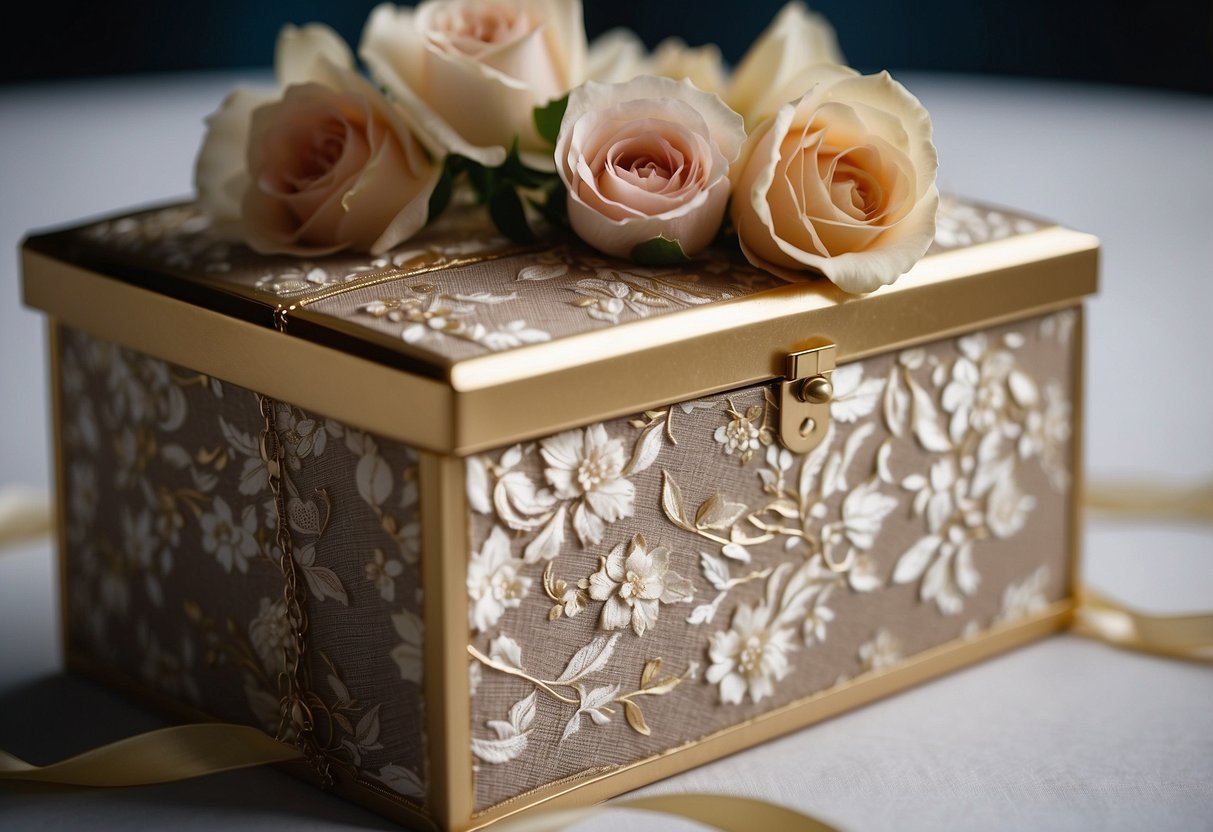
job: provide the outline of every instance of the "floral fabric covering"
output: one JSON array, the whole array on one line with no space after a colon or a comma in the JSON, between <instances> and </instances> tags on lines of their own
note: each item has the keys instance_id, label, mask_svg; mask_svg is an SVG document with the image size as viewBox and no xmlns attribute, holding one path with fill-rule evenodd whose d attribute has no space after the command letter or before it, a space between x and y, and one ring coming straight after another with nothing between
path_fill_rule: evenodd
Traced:
<instances>
[{"instance_id":1,"label":"floral fabric covering","mask_svg":"<svg viewBox=\"0 0 1213 832\"><path fill-rule=\"evenodd\" d=\"M279 677L289 641L275 507L258 444L264 424L256 393L65 329L59 340L65 490L68 504L66 552L70 649L140 684L222 719L258 725L272 734L279 730ZM275 406L278 433L285 453L285 508L311 629L307 654L311 685L308 698L321 748L333 764L421 806L425 800L425 743L422 731L422 640L416 452L279 402Z\"/></svg>"},{"instance_id":2,"label":"floral fabric covering","mask_svg":"<svg viewBox=\"0 0 1213 832\"><path fill-rule=\"evenodd\" d=\"M637 760L697 739L943 643L1038 614L1068 593L1071 399L1075 312L1068 311L838 367L830 430L822 444L804 456L785 451L774 437L774 394L762 385L559 434L466 460L473 543L468 575L470 643L477 809L483 809L555 780Z\"/></svg>"}]
</instances>

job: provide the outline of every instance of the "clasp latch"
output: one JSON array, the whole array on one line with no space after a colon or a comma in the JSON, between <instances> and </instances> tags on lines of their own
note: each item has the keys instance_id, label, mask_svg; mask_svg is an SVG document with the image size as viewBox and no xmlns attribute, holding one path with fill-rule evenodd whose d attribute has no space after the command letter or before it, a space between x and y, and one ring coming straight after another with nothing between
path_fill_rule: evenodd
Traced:
<instances>
[{"instance_id":1,"label":"clasp latch","mask_svg":"<svg viewBox=\"0 0 1213 832\"><path fill-rule=\"evenodd\" d=\"M830 403L833 397L831 377L835 366L836 346L828 341L817 346L789 354L786 361L785 379L780 386L780 406L779 429L781 442L789 450L796 453L805 453L816 447L824 438L830 422Z\"/></svg>"}]
</instances>

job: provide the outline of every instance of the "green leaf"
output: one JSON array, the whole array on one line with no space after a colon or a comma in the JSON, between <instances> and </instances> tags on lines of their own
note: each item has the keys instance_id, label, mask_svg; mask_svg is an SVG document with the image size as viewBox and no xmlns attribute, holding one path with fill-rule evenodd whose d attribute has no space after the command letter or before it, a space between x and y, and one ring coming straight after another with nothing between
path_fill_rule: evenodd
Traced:
<instances>
[{"instance_id":1,"label":"green leaf","mask_svg":"<svg viewBox=\"0 0 1213 832\"><path fill-rule=\"evenodd\" d=\"M488 168L475 163L469 163L468 167L469 181L479 204L490 203L499 187L497 169Z\"/></svg>"},{"instance_id":2,"label":"green leaf","mask_svg":"<svg viewBox=\"0 0 1213 832\"><path fill-rule=\"evenodd\" d=\"M427 223L432 222L440 216L449 204L453 190L453 182L454 176L449 156L446 164L444 164L442 173L431 194L428 205Z\"/></svg>"},{"instance_id":3,"label":"green leaf","mask_svg":"<svg viewBox=\"0 0 1213 832\"><path fill-rule=\"evenodd\" d=\"M494 224L507 238L516 243L534 243L536 238L526 219L524 206L516 191L508 187L497 190L492 196L489 202L489 213Z\"/></svg>"},{"instance_id":4,"label":"green leaf","mask_svg":"<svg viewBox=\"0 0 1213 832\"><path fill-rule=\"evenodd\" d=\"M689 260L678 241L659 236L646 242L637 245L630 251L630 258L639 264L653 266L682 264Z\"/></svg>"},{"instance_id":5,"label":"green leaf","mask_svg":"<svg viewBox=\"0 0 1213 832\"><path fill-rule=\"evenodd\" d=\"M554 146L557 139L562 121L568 105L568 94L533 110L534 122L539 136L548 143Z\"/></svg>"},{"instance_id":6,"label":"green leaf","mask_svg":"<svg viewBox=\"0 0 1213 832\"><path fill-rule=\"evenodd\" d=\"M562 181L557 177L553 177L551 181L545 184L542 189L543 199L531 198L527 199L552 227L560 228L568 226L567 201L567 190Z\"/></svg>"}]
</instances>

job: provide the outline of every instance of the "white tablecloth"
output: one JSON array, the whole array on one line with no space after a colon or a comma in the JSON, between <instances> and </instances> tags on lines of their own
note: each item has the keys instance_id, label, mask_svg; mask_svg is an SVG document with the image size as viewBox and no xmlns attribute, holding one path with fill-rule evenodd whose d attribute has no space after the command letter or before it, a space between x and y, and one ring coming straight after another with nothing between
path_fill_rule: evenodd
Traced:
<instances>
[{"instance_id":1,"label":"white tablecloth","mask_svg":"<svg viewBox=\"0 0 1213 832\"><path fill-rule=\"evenodd\" d=\"M757 796L794 806L850 829L1213 829L1213 669L1138 655L1062 635L650 787L648 793L710 790ZM1090 305L1087 434L1090 478L1147 478L1192 485L1213 477L1213 325L1213 99L1055 83L910 75L903 78L934 116L943 189L1024 209L1099 235L1104 242L1102 295ZM48 485L47 403L42 321L20 306L16 248L25 231L186 193L203 120L237 79L232 75L192 76L67 83L0 89L0 484ZM88 682L62 674L50 543L34 543L0 553L0 747L42 763L161 723ZM392 828L386 821L270 770L222 774L189 783L120 791L21 791L0 787L0 828L208 829L221 824L246 829ZM1096 520L1085 531L1088 581L1124 601L1164 612L1213 608L1213 530L1206 526L1165 526L1130 520ZM629 814L589 821L583 830L654 829L653 817Z\"/></svg>"}]
</instances>

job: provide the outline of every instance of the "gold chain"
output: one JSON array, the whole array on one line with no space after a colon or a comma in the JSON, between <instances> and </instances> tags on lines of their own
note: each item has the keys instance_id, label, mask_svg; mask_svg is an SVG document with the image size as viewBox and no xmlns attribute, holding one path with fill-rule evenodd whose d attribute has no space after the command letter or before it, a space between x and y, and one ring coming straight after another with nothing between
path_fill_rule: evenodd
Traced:
<instances>
[{"instance_id":1,"label":"gold chain","mask_svg":"<svg viewBox=\"0 0 1213 832\"><path fill-rule=\"evenodd\" d=\"M259 395L260 410L265 423L260 438L260 454L267 471L268 483L274 499L277 526L276 541L280 551L280 567L284 578L283 601L291 638L289 644L283 648L283 669L278 678L280 697L280 721L276 737L280 740L293 742L320 777L322 784L328 786L334 782L328 758L315 742L313 716L304 696L310 688L310 673L305 661L308 626L307 614L298 592L298 577L283 496L283 449L276 425L275 400Z\"/></svg>"}]
</instances>

